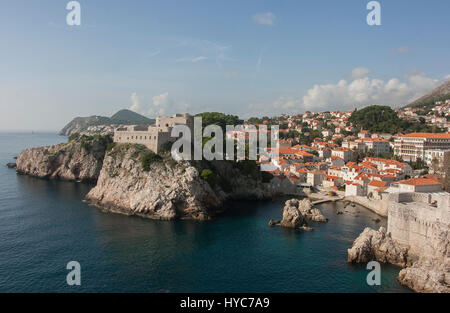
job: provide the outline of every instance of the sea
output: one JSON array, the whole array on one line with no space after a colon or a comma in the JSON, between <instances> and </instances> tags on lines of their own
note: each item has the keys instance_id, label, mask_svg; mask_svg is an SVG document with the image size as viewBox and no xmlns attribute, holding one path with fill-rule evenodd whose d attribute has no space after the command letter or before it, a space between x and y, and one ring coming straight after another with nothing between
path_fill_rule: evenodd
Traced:
<instances>
[{"instance_id":1,"label":"sea","mask_svg":"<svg viewBox=\"0 0 450 313\"><path fill-rule=\"evenodd\" d=\"M336 203L320 204L320 208L329 221L325 224L313 224L314 232L304 232L268 226L269 219L280 219L284 198L268 201L236 201L228 203L226 212L210 221L159 221L105 212L84 202L84 197L93 186L92 184L42 179L21 175L6 167L22 149L66 142L68 138L52 133L0 133L0 292L62 292L66 293L89 292L133 292L156 293L189 292L217 292L348 293L402 293L410 291L399 284L396 279L400 268L389 265L381 265L381 285L369 285L366 280L372 269L367 269L365 264L347 264L347 250L365 227L379 228L386 225L386 219L376 220L378 216L362 207L357 206L352 214L336 214ZM71 260L80 264L80 285L69 285L66 280L72 269L66 267Z\"/></svg>"}]
</instances>

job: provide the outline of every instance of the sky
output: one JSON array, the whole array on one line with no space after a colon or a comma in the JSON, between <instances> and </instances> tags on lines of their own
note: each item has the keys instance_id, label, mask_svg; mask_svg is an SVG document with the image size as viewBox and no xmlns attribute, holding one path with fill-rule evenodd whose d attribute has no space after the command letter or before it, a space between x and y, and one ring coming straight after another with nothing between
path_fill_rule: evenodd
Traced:
<instances>
[{"instance_id":1,"label":"sky","mask_svg":"<svg viewBox=\"0 0 450 313\"><path fill-rule=\"evenodd\" d=\"M306 111L347 110L374 104L402 106L450 79L450 18L450 0L409 0L381 1L381 26L369 26L366 21L368 0L265 1L261 0L169 0L159 1L79 0L81 8L81 25L69 26L66 21L68 0L0 0L0 130L31 130L36 131L59 130L74 117L96 115L110 116L121 109L127 108L150 117L186 112L218 111L243 117L297 113Z\"/></svg>"}]
</instances>

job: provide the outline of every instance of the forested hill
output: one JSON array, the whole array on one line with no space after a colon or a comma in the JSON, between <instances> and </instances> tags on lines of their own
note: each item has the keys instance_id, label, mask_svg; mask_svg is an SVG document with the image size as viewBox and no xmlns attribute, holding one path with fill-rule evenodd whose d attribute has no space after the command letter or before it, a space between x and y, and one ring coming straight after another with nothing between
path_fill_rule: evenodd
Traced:
<instances>
[{"instance_id":1,"label":"forested hill","mask_svg":"<svg viewBox=\"0 0 450 313\"><path fill-rule=\"evenodd\" d=\"M371 132L382 133L389 133L393 134L399 132L409 133L412 132L441 132L441 130L425 124L425 121L414 122L399 118L397 113L391 107L387 106L373 105L359 110L355 110L352 114L349 120L357 130L367 130Z\"/></svg>"}]
</instances>

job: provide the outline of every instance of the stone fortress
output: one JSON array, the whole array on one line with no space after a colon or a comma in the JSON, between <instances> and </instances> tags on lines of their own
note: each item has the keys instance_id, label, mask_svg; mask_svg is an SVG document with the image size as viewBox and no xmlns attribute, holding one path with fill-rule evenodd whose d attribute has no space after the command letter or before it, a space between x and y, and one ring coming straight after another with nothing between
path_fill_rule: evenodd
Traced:
<instances>
[{"instance_id":1,"label":"stone fortress","mask_svg":"<svg viewBox=\"0 0 450 313\"><path fill-rule=\"evenodd\" d=\"M171 131L175 125L187 125L191 130L191 134L193 133L194 117L186 112L182 114L175 114L170 117L165 117L163 116L157 117L155 124L147 126L140 126L134 125L117 127L114 131L114 142L119 143L131 143L144 145L155 153L160 153L162 146L168 142L172 142L176 140L176 137L171 137Z\"/></svg>"},{"instance_id":2,"label":"stone fortress","mask_svg":"<svg viewBox=\"0 0 450 313\"><path fill-rule=\"evenodd\" d=\"M421 256L434 257L439 255L438 251L442 249L442 245L447 245L449 240L450 218L450 195L446 193L397 193L390 195L389 200L388 227L387 231L391 234L392 238L401 244L408 245L410 256L417 258ZM442 257L448 258L447 250Z\"/></svg>"}]
</instances>

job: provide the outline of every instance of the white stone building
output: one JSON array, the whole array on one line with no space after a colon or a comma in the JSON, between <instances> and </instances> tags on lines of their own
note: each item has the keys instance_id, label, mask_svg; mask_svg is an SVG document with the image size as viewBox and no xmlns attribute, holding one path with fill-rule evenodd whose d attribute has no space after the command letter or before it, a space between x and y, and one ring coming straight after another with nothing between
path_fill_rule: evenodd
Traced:
<instances>
[{"instance_id":1,"label":"white stone building","mask_svg":"<svg viewBox=\"0 0 450 313\"><path fill-rule=\"evenodd\" d=\"M450 133L413 133L405 135L395 137L394 150L394 154L401 157L406 161L415 161L420 157L423 161L425 158L425 151L434 149L445 150L450 149Z\"/></svg>"}]
</instances>

